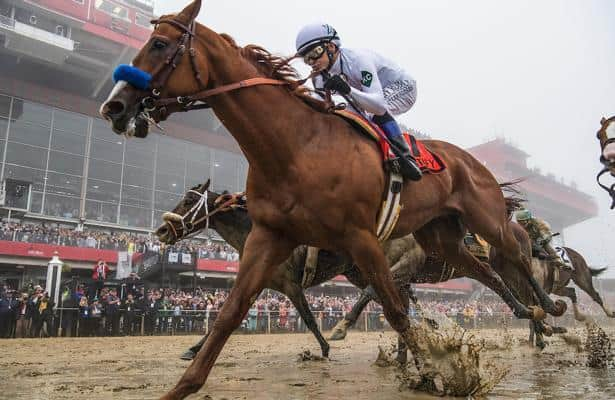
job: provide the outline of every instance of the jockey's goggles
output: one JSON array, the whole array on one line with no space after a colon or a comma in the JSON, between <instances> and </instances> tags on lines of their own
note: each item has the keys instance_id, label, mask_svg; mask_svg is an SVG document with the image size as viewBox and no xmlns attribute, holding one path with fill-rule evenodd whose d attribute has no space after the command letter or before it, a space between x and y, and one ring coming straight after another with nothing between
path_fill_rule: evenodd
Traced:
<instances>
[{"instance_id":1,"label":"jockey's goggles","mask_svg":"<svg viewBox=\"0 0 615 400\"><path fill-rule=\"evenodd\" d=\"M318 59L322 56L325 51L325 49L324 45L317 45L317 46L313 48L309 51L303 55L303 59L306 64L310 64L309 63Z\"/></svg>"}]
</instances>

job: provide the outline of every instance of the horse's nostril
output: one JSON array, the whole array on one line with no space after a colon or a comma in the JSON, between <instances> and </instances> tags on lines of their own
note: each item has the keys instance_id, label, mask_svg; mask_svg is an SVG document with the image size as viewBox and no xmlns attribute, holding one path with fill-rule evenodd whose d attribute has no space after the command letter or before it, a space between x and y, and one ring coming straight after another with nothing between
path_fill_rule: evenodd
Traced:
<instances>
[{"instance_id":1,"label":"horse's nostril","mask_svg":"<svg viewBox=\"0 0 615 400\"><path fill-rule=\"evenodd\" d=\"M109 101L104 105L103 110L103 115L111 117L115 117L119 116L123 114L125 110L125 105L120 101Z\"/></svg>"}]
</instances>

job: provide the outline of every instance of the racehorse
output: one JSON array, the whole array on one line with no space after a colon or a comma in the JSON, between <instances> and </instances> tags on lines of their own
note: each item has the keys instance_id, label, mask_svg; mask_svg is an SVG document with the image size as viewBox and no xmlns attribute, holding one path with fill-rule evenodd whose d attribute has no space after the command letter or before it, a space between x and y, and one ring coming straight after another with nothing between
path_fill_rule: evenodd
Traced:
<instances>
[{"instance_id":1,"label":"racehorse","mask_svg":"<svg viewBox=\"0 0 615 400\"><path fill-rule=\"evenodd\" d=\"M427 344L410 323L402 300L391 278L383 251L376 236L376 221L387 181L379 148L375 142L359 136L350 123L336 116L317 110L294 84L295 71L283 60L256 46L238 47L232 39L195 22L201 6L201 0L195 0L177 15L164 16L155 21L156 26L150 38L128 67L116 70L119 80L100 110L117 134L147 136L150 121L159 122L170 112L200 108L199 101L206 101L236 140L249 163L247 189L253 226L247 238L234 287L223 307L204 346L175 387L164 398L177 400L197 391L203 384L228 338L237 327L274 268L288 258L298 245L304 244L348 254L357 264L362 276L373 286L382 303L385 317L412 350L418 368L427 386L436 387L435 378L446 382L445 371L435 371L436 360L428 354ZM401 194L403 208L391 238L401 237L413 232L421 245L433 239L430 221L448 217L449 222L433 243L451 264L466 266L504 292L504 299L518 317L531 319L537 315L517 300L490 266L471 255L461 243L466 227L482 236L525 274L547 312L558 315L565 311L565 303L554 304L531 275L530 260L521 253L520 246L509 228L503 196L494 177L480 162L458 147L441 141L426 141L425 145L441 157L448 167L443 172L426 176L421 182L405 184ZM459 394L470 394L476 388L457 388Z\"/></svg>"},{"instance_id":2,"label":"racehorse","mask_svg":"<svg viewBox=\"0 0 615 400\"><path fill-rule=\"evenodd\" d=\"M156 234L163 243L173 244L208 227L217 231L221 237L242 253L246 238L252 225L245 207L245 198L230 194L222 195L209 191L209 181L190 189L173 209L162 216L164 223L157 229ZM456 268L426 255L411 234L384 243L385 254L394 274L394 279L404 298L410 298L417 302L408 284L423 282L435 283L462 277L472 277L472 270L468 273L461 268ZM294 250L292 256L277 267L268 278L265 287L276 290L286 295L295 306L303 320L319 342L323 357L328 357L329 345L320 332L303 294L307 246L300 246ZM309 287L321 284L339 274L346 276L349 281L359 288L365 288L367 284L352 261L340 254L325 253L321 252L313 279L309 283ZM374 298L367 292L362 296L351 312L334 331L333 340L342 339L345 335L345 329L354 323L367 303ZM531 296L533 292L527 281L518 279L519 275L503 270L500 274L507 285L513 289L520 298ZM532 251L528 236L522 228L515 224L514 231L527 255ZM192 359L204 343L204 339L184 353L183 359ZM398 361L404 363L407 357L404 342L399 341ZM520 200L511 197L506 199L510 212L517 208ZM534 305L528 299L526 305ZM501 184L504 189L509 184ZM497 259L492 252L492 260Z\"/></svg>"},{"instance_id":3,"label":"racehorse","mask_svg":"<svg viewBox=\"0 0 615 400\"><path fill-rule=\"evenodd\" d=\"M596 179L600 187L606 190L613 199L611 206L611 209L615 208L615 184L612 184L610 187L605 185L600 182L600 177L604 174L608 172L615 178L615 115L607 119L603 118L600 120L601 127L597 133L597 136L600 142L601 148L601 154L600 161L604 164L604 168L599 172Z\"/></svg>"}]
</instances>

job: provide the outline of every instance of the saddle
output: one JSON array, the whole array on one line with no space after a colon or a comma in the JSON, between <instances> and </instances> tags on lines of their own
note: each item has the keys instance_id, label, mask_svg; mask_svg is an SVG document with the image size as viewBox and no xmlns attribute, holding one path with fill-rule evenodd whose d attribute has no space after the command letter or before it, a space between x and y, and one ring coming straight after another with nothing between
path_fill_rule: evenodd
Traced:
<instances>
[{"instance_id":1,"label":"saddle","mask_svg":"<svg viewBox=\"0 0 615 400\"><path fill-rule=\"evenodd\" d=\"M334 110L333 113L338 116L349 122L365 136L377 142L381 150L381 154L384 162L388 170L394 169L394 165L396 157L392 151L384 133L379 127L356 113L346 110ZM423 173L430 173L434 174L442 172L446 167L444 161L436 154L432 152L419 140L412 135L406 132L404 138L408 144L414 158L417 164Z\"/></svg>"},{"instance_id":2,"label":"saddle","mask_svg":"<svg viewBox=\"0 0 615 400\"><path fill-rule=\"evenodd\" d=\"M486 262L489 258L491 247L489 243L477 234L471 233L467 233L464 239L464 244L470 253L479 259Z\"/></svg>"}]
</instances>

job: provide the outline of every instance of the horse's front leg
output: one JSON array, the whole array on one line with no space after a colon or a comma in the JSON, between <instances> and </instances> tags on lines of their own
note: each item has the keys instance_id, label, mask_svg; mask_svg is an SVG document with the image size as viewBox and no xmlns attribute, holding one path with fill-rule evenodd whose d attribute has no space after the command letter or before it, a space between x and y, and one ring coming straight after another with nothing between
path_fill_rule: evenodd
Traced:
<instances>
[{"instance_id":1,"label":"horse's front leg","mask_svg":"<svg viewBox=\"0 0 615 400\"><path fill-rule=\"evenodd\" d=\"M250 306L261 291L272 269L289 257L294 247L287 239L273 232L258 226L254 226L247 239L238 274L235 283L216 320L203 346L176 386L161 399L168 400L182 399L190 394L198 391L204 384L221 350L231 334L241 323Z\"/></svg>"}]
</instances>

